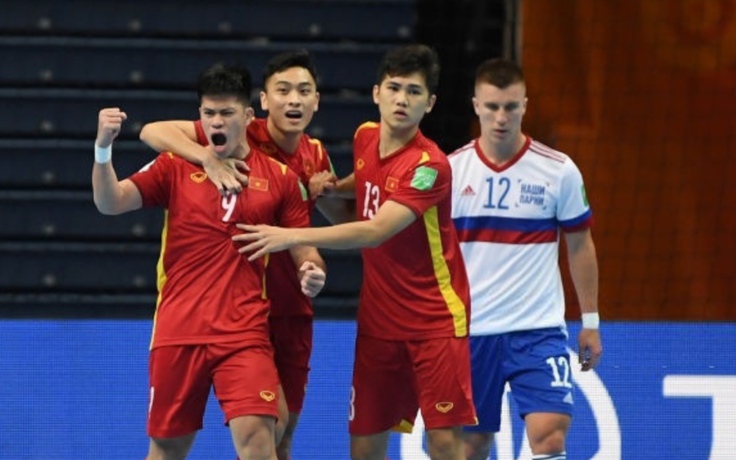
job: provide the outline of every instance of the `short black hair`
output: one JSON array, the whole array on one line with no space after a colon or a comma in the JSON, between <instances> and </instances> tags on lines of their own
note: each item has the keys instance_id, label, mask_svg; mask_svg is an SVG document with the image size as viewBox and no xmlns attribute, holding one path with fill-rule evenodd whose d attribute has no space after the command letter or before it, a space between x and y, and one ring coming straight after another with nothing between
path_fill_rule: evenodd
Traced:
<instances>
[{"instance_id":1,"label":"short black hair","mask_svg":"<svg viewBox=\"0 0 736 460\"><path fill-rule=\"evenodd\" d=\"M377 84L380 85L387 76L391 77L396 76L405 76L418 72L424 76L426 84L430 94L435 94L439 83L440 67L438 55L433 49L426 45L422 44L411 44L392 49L386 54L382 60L377 73Z\"/></svg>"},{"instance_id":2,"label":"short black hair","mask_svg":"<svg viewBox=\"0 0 736 460\"><path fill-rule=\"evenodd\" d=\"M217 63L200 74L197 81L197 90L199 99L201 103L203 97L230 97L234 96L240 102L248 108L251 104L252 81L250 73L245 67L225 64L223 63Z\"/></svg>"},{"instance_id":3,"label":"short black hair","mask_svg":"<svg viewBox=\"0 0 736 460\"><path fill-rule=\"evenodd\" d=\"M297 67L306 69L310 74L316 83L318 79L317 69L311 54L305 49L290 51L281 53L271 58L264 67L263 72L263 88L265 90L268 79L276 73L284 71L288 69Z\"/></svg>"}]
</instances>

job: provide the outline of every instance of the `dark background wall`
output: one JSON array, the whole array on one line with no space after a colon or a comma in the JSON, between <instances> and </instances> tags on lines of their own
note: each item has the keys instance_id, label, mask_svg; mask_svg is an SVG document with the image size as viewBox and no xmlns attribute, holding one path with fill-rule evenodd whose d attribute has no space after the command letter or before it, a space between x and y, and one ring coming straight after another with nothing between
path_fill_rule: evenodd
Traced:
<instances>
[{"instance_id":1,"label":"dark background wall","mask_svg":"<svg viewBox=\"0 0 736 460\"><path fill-rule=\"evenodd\" d=\"M378 117L369 95L379 59L388 48L417 40L436 47L443 64L438 103L421 127L448 152L466 143L476 132L470 101L474 68L482 59L502 55L520 60L526 70L530 101L525 124L528 134L570 155L582 169L596 218L594 232L601 265L601 308L606 319L661 320L735 320L736 230L733 153L736 148L736 2L729 0L648 2L592 0L270 0L199 2L187 0L131 1L111 6L91 0L33 0L5 5L0 20L0 106L0 315L8 317L71 315L76 316L150 317L155 297L155 265L161 221L161 213L146 211L113 218L98 215L91 201L89 172L97 109L109 104L123 104L131 117L116 149L115 164L124 176L152 159L154 154L136 140L141 124L160 118L195 118L197 105L190 84L201 69L220 59L247 62L257 79L265 59L278 52L303 46L313 51L320 69L321 107L309 132L324 140L341 174L351 170L350 138L357 123ZM333 273L325 292L316 303L318 316L353 317L361 275L358 252L326 252ZM566 281L571 320L579 314L568 277Z\"/></svg>"}]
</instances>

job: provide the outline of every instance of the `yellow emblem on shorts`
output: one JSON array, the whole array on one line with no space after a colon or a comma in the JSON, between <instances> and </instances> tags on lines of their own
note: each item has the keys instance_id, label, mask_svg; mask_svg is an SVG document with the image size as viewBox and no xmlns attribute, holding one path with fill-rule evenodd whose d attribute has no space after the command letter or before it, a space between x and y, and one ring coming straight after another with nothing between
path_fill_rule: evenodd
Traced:
<instances>
[{"instance_id":1,"label":"yellow emblem on shorts","mask_svg":"<svg viewBox=\"0 0 736 460\"><path fill-rule=\"evenodd\" d=\"M439 412L443 413L447 413L453 409L454 405L452 402L440 402L435 405L435 407Z\"/></svg>"},{"instance_id":2,"label":"yellow emblem on shorts","mask_svg":"<svg viewBox=\"0 0 736 460\"><path fill-rule=\"evenodd\" d=\"M276 397L275 393L271 391L266 390L262 390L259 394L262 399L268 402L269 402L273 401Z\"/></svg>"}]
</instances>

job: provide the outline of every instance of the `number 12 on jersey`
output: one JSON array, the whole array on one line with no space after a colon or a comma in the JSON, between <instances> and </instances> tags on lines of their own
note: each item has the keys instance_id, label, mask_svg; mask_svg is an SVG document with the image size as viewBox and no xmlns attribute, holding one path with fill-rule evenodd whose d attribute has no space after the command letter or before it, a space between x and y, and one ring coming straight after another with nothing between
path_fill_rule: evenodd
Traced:
<instances>
[{"instance_id":1,"label":"number 12 on jersey","mask_svg":"<svg viewBox=\"0 0 736 460\"><path fill-rule=\"evenodd\" d=\"M498 183L494 185L494 176L486 179L488 186L488 191L487 200L483 207L490 209L509 209L506 199L511 186L511 181L506 177L502 177L498 179Z\"/></svg>"}]
</instances>

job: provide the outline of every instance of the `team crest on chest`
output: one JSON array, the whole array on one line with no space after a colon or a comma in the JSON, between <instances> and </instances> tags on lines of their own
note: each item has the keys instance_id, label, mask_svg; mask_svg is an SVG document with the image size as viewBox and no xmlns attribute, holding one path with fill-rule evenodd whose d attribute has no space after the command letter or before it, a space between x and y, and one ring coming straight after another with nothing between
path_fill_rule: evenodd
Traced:
<instances>
[{"instance_id":1,"label":"team crest on chest","mask_svg":"<svg viewBox=\"0 0 736 460\"><path fill-rule=\"evenodd\" d=\"M389 176L386 181L384 189L389 192L395 192L398 188L399 183L399 179L394 177Z\"/></svg>"},{"instance_id":2,"label":"team crest on chest","mask_svg":"<svg viewBox=\"0 0 736 460\"><path fill-rule=\"evenodd\" d=\"M306 175L310 177L314 174L316 167L315 163L314 163L311 159L308 158L304 159L303 164L304 171Z\"/></svg>"},{"instance_id":3,"label":"team crest on chest","mask_svg":"<svg viewBox=\"0 0 736 460\"><path fill-rule=\"evenodd\" d=\"M260 148L262 152L266 153L267 155L272 156L277 152L277 148L273 144L264 142L259 145Z\"/></svg>"},{"instance_id":4,"label":"team crest on chest","mask_svg":"<svg viewBox=\"0 0 736 460\"><path fill-rule=\"evenodd\" d=\"M264 178L255 177L251 175L248 180L248 188L251 189L263 191L268 191L269 187L269 181Z\"/></svg>"},{"instance_id":5,"label":"team crest on chest","mask_svg":"<svg viewBox=\"0 0 736 460\"><path fill-rule=\"evenodd\" d=\"M191 174L190 173L190 178L193 182L198 183L202 183L207 180L207 174L203 172L196 172Z\"/></svg>"}]
</instances>

